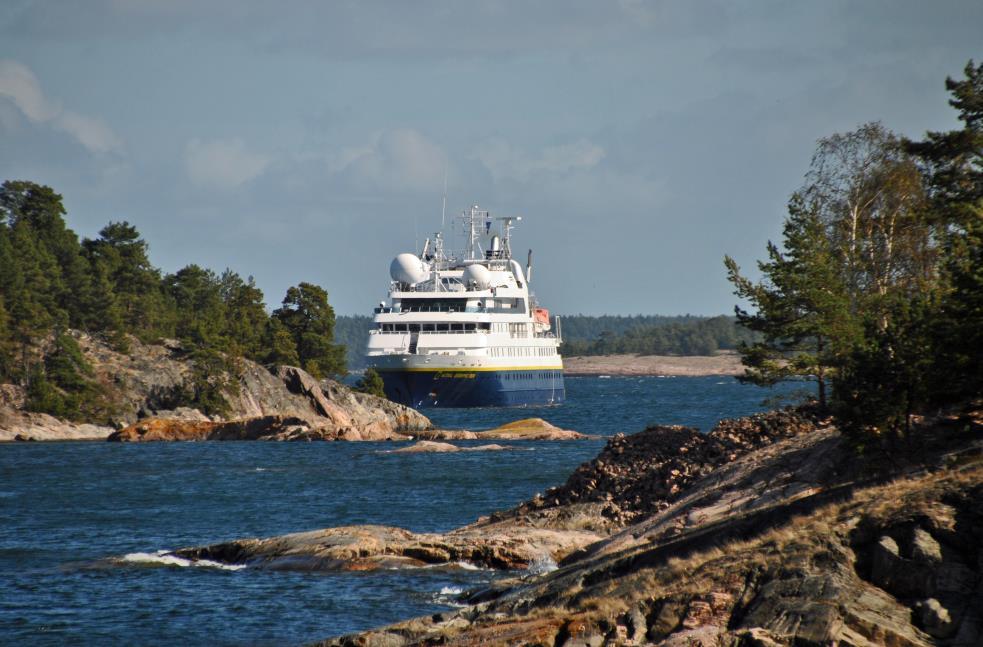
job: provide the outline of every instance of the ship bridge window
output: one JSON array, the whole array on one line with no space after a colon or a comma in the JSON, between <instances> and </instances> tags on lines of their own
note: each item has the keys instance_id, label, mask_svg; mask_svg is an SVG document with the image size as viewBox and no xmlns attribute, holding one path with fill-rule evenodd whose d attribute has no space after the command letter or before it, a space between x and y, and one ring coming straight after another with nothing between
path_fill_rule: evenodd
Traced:
<instances>
[{"instance_id":1,"label":"ship bridge window","mask_svg":"<svg viewBox=\"0 0 983 647\"><path fill-rule=\"evenodd\" d=\"M397 324L383 323L377 324L377 329L383 332L410 333L437 333L488 332L490 329L490 324L486 322L468 323L425 323Z\"/></svg>"},{"instance_id":2,"label":"ship bridge window","mask_svg":"<svg viewBox=\"0 0 983 647\"><path fill-rule=\"evenodd\" d=\"M466 308L467 299L453 298L403 298L400 303L401 312L464 312Z\"/></svg>"}]
</instances>

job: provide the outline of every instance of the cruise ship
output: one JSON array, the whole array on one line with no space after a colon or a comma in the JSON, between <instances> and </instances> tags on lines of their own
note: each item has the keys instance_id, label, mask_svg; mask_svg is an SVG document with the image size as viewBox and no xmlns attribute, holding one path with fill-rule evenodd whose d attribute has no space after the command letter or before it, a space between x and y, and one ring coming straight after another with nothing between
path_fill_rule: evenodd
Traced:
<instances>
[{"instance_id":1,"label":"cruise ship","mask_svg":"<svg viewBox=\"0 0 983 647\"><path fill-rule=\"evenodd\" d=\"M367 365L380 373L388 399L417 408L544 405L563 403L565 396L562 359L557 349L561 341L559 316L552 325L548 311L538 305L529 287L532 271L532 250L528 254L525 268L512 256L511 233L520 217L495 217L475 205L460 215L466 242L463 252L445 253L442 232L427 240L420 254L401 253L391 262L388 298L376 308L367 346Z\"/></svg>"}]
</instances>

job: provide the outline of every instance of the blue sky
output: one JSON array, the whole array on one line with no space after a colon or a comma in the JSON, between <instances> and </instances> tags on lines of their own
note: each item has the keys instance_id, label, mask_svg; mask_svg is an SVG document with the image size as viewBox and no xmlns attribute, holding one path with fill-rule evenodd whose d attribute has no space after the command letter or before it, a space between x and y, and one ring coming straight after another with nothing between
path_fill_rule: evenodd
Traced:
<instances>
[{"instance_id":1,"label":"blue sky","mask_svg":"<svg viewBox=\"0 0 983 647\"><path fill-rule=\"evenodd\" d=\"M537 1L295 2L152 0L4 1L0 7L0 179L28 179L49 184L64 195L72 229L91 237L109 220L129 220L151 244L151 260L169 272L191 263L253 275L273 306L289 286L305 280L323 285L338 313L365 313L384 296L390 259L438 227L445 170L450 214L477 202L498 215L522 215L515 248L535 250L534 287L545 306L564 313L718 314L731 312L735 301L721 265L726 253L748 268L779 233L788 195L800 186L817 139L874 120L909 137L956 126L944 87L945 76L959 76L969 58L983 59L983 2L786 2Z\"/></svg>"}]
</instances>

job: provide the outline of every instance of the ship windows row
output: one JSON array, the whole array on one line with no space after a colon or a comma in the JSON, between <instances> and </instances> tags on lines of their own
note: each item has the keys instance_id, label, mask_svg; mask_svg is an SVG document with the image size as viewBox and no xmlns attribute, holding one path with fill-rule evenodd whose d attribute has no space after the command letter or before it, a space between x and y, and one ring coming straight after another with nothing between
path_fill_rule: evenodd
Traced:
<instances>
[{"instance_id":1,"label":"ship windows row","mask_svg":"<svg viewBox=\"0 0 983 647\"><path fill-rule=\"evenodd\" d=\"M555 347L489 347L489 353L491 357L531 357L538 356L542 357L555 356L557 353Z\"/></svg>"},{"instance_id":2,"label":"ship windows row","mask_svg":"<svg viewBox=\"0 0 983 647\"><path fill-rule=\"evenodd\" d=\"M530 371L525 371L513 373L507 373L502 375L502 379L511 381L516 380L547 379L551 379L553 380L562 378L562 371L557 370L555 371L538 371L534 372Z\"/></svg>"},{"instance_id":3,"label":"ship windows row","mask_svg":"<svg viewBox=\"0 0 983 647\"><path fill-rule=\"evenodd\" d=\"M479 323L425 323L397 324L381 323L376 326L382 332L483 332L490 332L490 323L477 322Z\"/></svg>"}]
</instances>

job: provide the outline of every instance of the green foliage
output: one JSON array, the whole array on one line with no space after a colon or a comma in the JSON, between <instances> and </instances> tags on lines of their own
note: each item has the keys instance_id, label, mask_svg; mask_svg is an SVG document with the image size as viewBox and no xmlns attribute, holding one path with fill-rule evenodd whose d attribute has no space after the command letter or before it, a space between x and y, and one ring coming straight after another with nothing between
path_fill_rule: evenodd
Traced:
<instances>
[{"instance_id":1,"label":"green foliage","mask_svg":"<svg viewBox=\"0 0 983 647\"><path fill-rule=\"evenodd\" d=\"M385 398L384 383L380 375L372 368L367 368L364 373L363 377L356 383L355 388L358 391L379 397Z\"/></svg>"},{"instance_id":2,"label":"green foliage","mask_svg":"<svg viewBox=\"0 0 983 647\"><path fill-rule=\"evenodd\" d=\"M956 399L983 394L983 200L977 200L976 218L968 222L965 229L953 235L947 251L943 276L946 288L936 322L939 339L936 345L940 363L950 369L941 373L938 383L940 391L950 398Z\"/></svg>"},{"instance_id":3,"label":"green foliage","mask_svg":"<svg viewBox=\"0 0 983 647\"><path fill-rule=\"evenodd\" d=\"M219 280L219 293L225 309L224 319L226 323L223 333L226 340L226 349L233 355L240 355L256 360L262 359L263 349L263 337L268 317L265 309L263 293L256 286L252 276L245 280L227 268Z\"/></svg>"},{"instance_id":4,"label":"green foliage","mask_svg":"<svg viewBox=\"0 0 983 647\"><path fill-rule=\"evenodd\" d=\"M790 378L808 378L816 381L820 407L826 407L825 385L828 374L853 338L849 295L837 271L835 252L817 212L797 194L791 200L783 234L784 252L770 242L768 246L769 261L757 264L764 280L756 284L742 276L736 262L729 257L724 258L729 280L735 285L735 295L750 302L755 309L754 313L736 307L738 323L762 335L761 341L742 345L740 349L746 370L742 380L761 385L771 385Z\"/></svg>"},{"instance_id":5,"label":"green foliage","mask_svg":"<svg viewBox=\"0 0 983 647\"><path fill-rule=\"evenodd\" d=\"M215 348L221 346L221 337L226 325L224 304L221 297L219 280L215 273L195 265L188 265L174 274L164 277L164 284L167 295L175 302L177 315L175 333L178 338L196 347Z\"/></svg>"},{"instance_id":6,"label":"green foliage","mask_svg":"<svg viewBox=\"0 0 983 647\"><path fill-rule=\"evenodd\" d=\"M44 356L44 362L32 365L28 374L26 410L42 412L75 421L108 422L113 412L107 389L94 379L93 369L86 360L77 342L66 334L59 333L55 336L51 350Z\"/></svg>"},{"instance_id":7,"label":"green foliage","mask_svg":"<svg viewBox=\"0 0 983 647\"><path fill-rule=\"evenodd\" d=\"M932 312L930 324L934 333L935 369L932 373L933 402L944 403L979 396L983 391L983 63L975 65L971 59L964 69L965 79L946 78L946 87L953 97L949 102L957 111L963 128L945 132L928 132L922 142L906 142L907 149L920 159L932 206L925 216L940 227L943 243L939 276L935 289L940 295L938 308Z\"/></svg>"},{"instance_id":8,"label":"green foliage","mask_svg":"<svg viewBox=\"0 0 983 647\"><path fill-rule=\"evenodd\" d=\"M762 382L803 371L822 379L825 372L833 384L832 408L842 426L860 445L872 434L910 432L912 415L983 394L983 67L968 63L965 80L946 79L963 127L957 131L927 133L924 142L901 141L875 123L821 141L805 187L786 222L785 251L769 245L769 262L760 264L765 281L755 284L741 276L733 259L725 259L736 293L756 307L754 315L738 311L740 322L764 334L764 341L742 349L750 377Z\"/></svg>"},{"instance_id":9,"label":"green foliage","mask_svg":"<svg viewBox=\"0 0 983 647\"><path fill-rule=\"evenodd\" d=\"M226 416L231 408L227 396L239 394L239 372L236 359L214 350L198 349L191 354L191 370L180 385L155 393L156 405L161 408L174 409L181 407L195 408L207 415Z\"/></svg>"},{"instance_id":10,"label":"green foliage","mask_svg":"<svg viewBox=\"0 0 983 647\"><path fill-rule=\"evenodd\" d=\"M0 380L6 380L12 378L14 371L14 359L10 341L10 324L8 315L2 299L0 299Z\"/></svg>"},{"instance_id":11,"label":"green foliage","mask_svg":"<svg viewBox=\"0 0 983 647\"><path fill-rule=\"evenodd\" d=\"M345 374L344 347L333 343L334 315L323 288L306 283L290 290L276 316L267 315L263 295L251 277L245 280L228 269L220 275L194 264L166 276L149 261L148 246L135 227L126 222L110 222L95 239L81 241L66 225L62 197L48 187L25 181L7 181L0 186L0 379L25 385L30 409L78 420L109 420L111 387L93 375L75 341L61 331L76 328L102 337L120 351L128 351L128 334L151 343L163 337L179 337L192 354L193 369L185 385L169 396L173 406L193 406L213 415L228 411L227 396L237 392L240 358L304 366L317 376ZM48 350L44 339L55 339Z\"/></svg>"},{"instance_id":12,"label":"green foliage","mask_svg":"<svg viewBox=\"0 0 983 647\"><path fill-rule=\"evenodd\" d=\"M100 231L98 239L82 241L83 253L95 271L103 273L116 302L110 306L103 301L103 307L112 307L115 311L108 322L104 319L101 323L108 326L116 325L144 340L152 341L162 336L174 336L175 305L165 297L160 273L149 261L147 244L140 236L135 227L124 221L110 223Z\"/></svg>"},{"instance_id":13,"label":"green foliage","mask_svg":"<svg viewBox=\"0 0 983 647\"><path fill-rule=\"evenodd\" d=\"M889 309L890 316L885 327L877 317L867 317L863 335L855 344L833 381L835 395L834 411L844 430L858 438L865 434L883 431L909 431L912 414L925 410L932 400L932 377L936 371L932 325L937 306L928 295L911 301L897 300Z\"/></svg>"},{"instance_id":14,"label":"green foliage","mask_svg":"<svg viewBox=\"0 0 983 647\"><path fill-rule=\"evenodd\" d=\"M331 376L344 376L346 372L344 347L333 343L335 319L333 308L329 305L326 291L321 287L308 283L302 283L297 286L289 288L280 308L273 312L272 316L278 320L293 339L298 358L304 369L316 377Z\"/></svg>"},{"instance_id":15,"label":"green foliage","mask_svg":"<svg viewBox=\"0 0 983 647\"><path fill-rule=\"evenodd\" d=\"M300 362L295 341L290 332L279 319L272 316L266 325L263 338L263 348L267 350L263 362L273 365L299 366Z\"/></svg>"}]
</instances>

